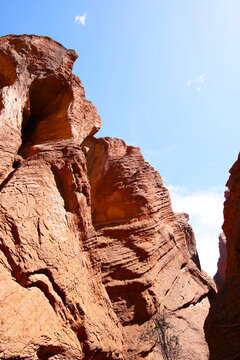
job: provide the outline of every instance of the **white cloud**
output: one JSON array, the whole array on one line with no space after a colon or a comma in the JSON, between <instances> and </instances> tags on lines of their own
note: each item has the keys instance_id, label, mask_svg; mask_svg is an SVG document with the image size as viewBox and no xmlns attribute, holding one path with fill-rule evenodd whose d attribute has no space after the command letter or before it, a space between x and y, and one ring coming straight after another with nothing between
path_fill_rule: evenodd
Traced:
<instances>
[{"instance_id":1,"label":"white cloud","mask_svg":"<svg viewBox=\"0 0 240 360\"><path fill-rule=\"evenodd\" d=\"M192 85L196 86L195 87L195 91L200 92L202 90L202 86L205 81L206 77L206 76L203 72L202 74L195 78L191 80L188 80L186 84L187 87L188 85L188 87Z\"/></svg>"},{"instance_id":2,"label":"white cloud","mask_svg":"<svg viewBox=\"0 0 240 360\"><path fill-rule=\"evenodd\" d=\"M223 211L224 189L218 190L215 189L207 191L201 191L193 193L187 193L183 188L172 186L168 186L171 198L173 210L175 212L185 212L189 214L190 218L189 222L194 231L197 243L197 247L202 267L211 277L216 273L217 261L219 256L218 243L218 237L221 231L222 233L221 227L223 223Z\"/></svg>"},{"instance_id":3,"label":"white cloud","mask_svg":"<svg viewBox=\"0 0 240 360\"><path fill-rule=\"evenodd\" d=\"M75 18L74 24L80 25L78 24L80 24L84 26L86 23L86 19L87 13L82 14L84 15L77 15Z\"/></svg>"},{"instance_id":4,"label":"white cloud","mask_svg":"<svg viewBox=\"0 0 240 360\"><path fill-rule=\"evenodd\" d=\"M201 74L198 78L198 81L202 83L205 82L205 74Z\"/></svg>"},{"instance_id":5,"label":"white cloud","mask_svg":"<svg viewBox=\"0 0 240 360\"><path fill-rule=\"evenodd\" d=\"M169 145L165 150L166 153L169 153L173 151L177 148L177 144L171 144L173 145Z\"/></svg>"}]
</instances>

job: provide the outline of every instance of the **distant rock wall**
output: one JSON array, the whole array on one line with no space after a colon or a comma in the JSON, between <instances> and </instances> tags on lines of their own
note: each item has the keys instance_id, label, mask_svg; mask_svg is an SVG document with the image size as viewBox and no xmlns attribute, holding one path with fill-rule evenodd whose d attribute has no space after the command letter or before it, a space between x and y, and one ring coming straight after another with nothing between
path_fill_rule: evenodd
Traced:
<instances>
[{"instance_id":1,"label":"distant rock wall","mask_svg":"<svg viewBox=\"0 0 240 360\"><path fill-rule=\"evenodd\" d=\"M153 320L154 314L160 309L168 314L174 333L179 339L182 360L208 360L208 347L205 341L203 327L214 292L214 286L210 278L201 272L193 234L185 215L175 215L172 210L168 191L164 186L160 176L143 158L139 149L125 144L122 140L111 138L96 139L92 136L100 126L100 119L93 105L85 99L84 90L79 79L70 72L77 55L49 38L34 36L9 36L0 38L0 159L0 299L1 303L0 324L0 348L6 359L162 359L154 341L145 341L143 337Z\"/></svg>"},{"instance_id":2,"label":"distant rock wall","mask_svg":"<svg viewBox=\"0 0 240 360\"><path fill-rule=\"evenodd\" d=\"M189 220L189 215L185 213L176 213L175 215L177 221L185 235L186 244L192 261L196 264L199 269L201 271L201 267L199 257L197 252L195 235L192 228L188 222Z\"/></svg>"},{"instance_id":3,"label":"distant rock wall","mask_svg":"<svg viewBox=\"0 0 240 360\"><path fill-rule=\"evenodd\" d=\"M214 277L214 280L217 286L218 290L222 287L225 281L225 277L227 265L227 257L226 238L223 232L219 236L219 254L220 254L217 266L217 272Z\"/></svg>"}]
</instances>

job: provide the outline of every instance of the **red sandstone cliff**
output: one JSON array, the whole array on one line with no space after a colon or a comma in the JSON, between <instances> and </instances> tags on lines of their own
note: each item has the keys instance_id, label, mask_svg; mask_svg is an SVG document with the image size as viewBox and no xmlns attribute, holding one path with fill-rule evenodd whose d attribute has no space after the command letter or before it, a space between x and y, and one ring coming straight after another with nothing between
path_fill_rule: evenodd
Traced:
<instances>
[{"instance_id":1,"label":"red sandstone cliff","mask_svg":"<svg viewBox=\"0 0 240 360\"><path fill-rule=\"evenodd\" d=\"M194 239L186 220L176 217L172 210L168 191L164 186L160 176L143 158L138 148L127 146L122 140L111 138L98 139L93 137L100 125L100 120L93 105L85 99L84 90L79 79L71 73L73 63L77 57L76 53L47 38L35 36L10 36L0 38L0 156L1 185L0 190L0 298L1 303L0 324L0 349L7 359L162 359L161 354L155 352L157 346L151 341L145 341L142 336L159 308L167 312L181 346L181 360L208 360L208 348L204 339L203 324L209 310L209 300L214 293L212 282L200 271Z\"/></svg>"},{"instance_id":2,"label":"red sandstone cliff","mask_svg":"<svg viewBox=\"0 0 240 360\"><path fill-rule=\"evenodd\" d=\"M227 185L229 189L226 193L226 199L224 205L224 219L223 230L226 236L227 260L225 267L224 283L213 302L205 324L206 338L209 344L210 350L210 360L216 360L223 359L236 360L240 359L240 250L240 205L240 153L238 159L230 170L230 176Z\"/></svg>"}]
</instances>

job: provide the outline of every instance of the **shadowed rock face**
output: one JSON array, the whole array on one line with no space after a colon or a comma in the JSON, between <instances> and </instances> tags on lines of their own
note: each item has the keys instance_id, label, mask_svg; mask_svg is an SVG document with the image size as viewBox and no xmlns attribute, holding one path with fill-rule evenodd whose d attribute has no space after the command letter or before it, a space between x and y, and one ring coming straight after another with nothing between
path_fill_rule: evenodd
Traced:
<instances>
[{"instance_id":1,"label":"shadowed rock face","mask_svg":"<svg viewBox=\"0 0 240 360\"><path fill-rule=\"evenodd\" d=\"M213 302L205 324L206 338L209 344L210 350L210 360L227 359L236 360L240 358L240 251L239 253L240 245L240 195L240 155L230 171L230 176L226 185L229 189L226 193L226 199L224 205L224 219L223 230L226 237L227 259L225 267L224 281L218 293Z\"/></svg>"},{"instance_id":2,"label":"shadowed rock face","mask_svg":"<svg viewBox=\"0 0 240 360\"><path fill-rule=\"evenodd\" d=\"M168 192L164 186L160 176L143 158L138 148L127 146L122 140L111 138L96 139L92 136L100 126L100 120L93 105L85 99L84 90L79 79L71 73L76 54L50 39L36 36L11 36L0 38L0 115L1 121L0 144L1 159L0 216L0 283L1 319L0 351L4 352L6 358L43 359L162 359L154 343L144 341L142 337L158 309L167 311L175 334L179 337L182 359L208 360L208 348L204 339L203 324L209 310L209 302L215 291L210 279L200 271L194 238L186 223L173 213Z\"/></svg>"}]
</instances>

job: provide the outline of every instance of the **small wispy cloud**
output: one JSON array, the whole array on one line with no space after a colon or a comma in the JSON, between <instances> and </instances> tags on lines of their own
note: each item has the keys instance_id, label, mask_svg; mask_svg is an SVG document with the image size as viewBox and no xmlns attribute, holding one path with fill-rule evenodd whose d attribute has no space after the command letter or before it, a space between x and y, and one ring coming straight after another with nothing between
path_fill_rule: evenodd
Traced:
<instances>
[{"instance_id":1,"label":"small wispy cloud","mask_svg":"<svg viewBox=\"0 0 240 360\"><path fill-rule=\"evenodd\" d=\"M144 157L148 162L154 166L154 163L157 168L159 160L159 159L164 158L162 157L168 156L172 153L177 149L179 145L177 144L170 144L166 147L161 149L147 149L141 148L141 151Z\"/></svg>"},{"instance_id":2,"label":"small wispy cloud","mask_svg":"<svg viewBox=\"0 0 240 360\"><path fill-rule=\"evenodd\" d=\"M86 19L87 13L82 14L84 15L77 15L75 18L74 24L80 25L78 24L80 24L84 26L86 23Z\"/></svg>"},{"instance_id":3,"label":"small wispy cloud","mask_svg":"<svg viewBox=\"0 0 240 360\"><path fill-rule=\"evenodd\" d=\"M188 80L186 84L187 87L192 86L194 87L196 92L200 92L202 90L202 86L203 84L206 80L206 76L203 72L201 75L191 80Z\"/></svg>"},{"instance_id":4,"label":"small wispy cloud","mask_svg":"<svg viewBox=\"0 0 240 360\"><path fill-rule=\"evenodd\" d=\"M205 74L201 74L198 78L198 81L202 83L205 82Z\"/></svg>"},{"instance_id":5,"label":"small wispy cloud","mask_svg":"<svg viewBox=\"0 0 240 360\"><path fill-rule=\"evenodd\" d=\"M165 150L166 153L169 153L175 150L178 146L177 144L171 144L173 145L169 145Z\"/></svg>"}]
</instances>

